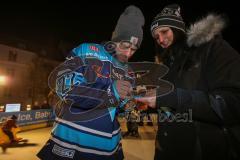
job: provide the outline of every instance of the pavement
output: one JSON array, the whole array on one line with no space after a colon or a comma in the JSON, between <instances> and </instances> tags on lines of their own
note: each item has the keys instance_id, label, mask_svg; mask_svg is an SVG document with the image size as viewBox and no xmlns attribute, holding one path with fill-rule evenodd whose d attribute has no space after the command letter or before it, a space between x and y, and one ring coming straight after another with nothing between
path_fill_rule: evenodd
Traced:
<instances>
[{"instance_id":1,"label":"pavement","mask_svg":"<svg viewBox=\"0 0 240 160\"><path fill-rule=\"evenodd\" d=\"M22 145L12 147L7 149L6 153L3 154L0 149L0 160L39 160L36 156L36 155L43 146L48 139L52 128L48 127L49 128L34 129L36 130L27 131L18 133L18 137L20 137L28 139L28 142L24 143L23 141ZM154 155L155 139L156 132L157 128L157 124L154 123L154 126L146 126L148 125L140 126L139 129L140 137L138 138L129 136L123 138L122 142L125 159L123 160L153 160ZM121 127L123 132L126 132L126 124L125 122L121 122Z\"/></svg>"}]
</instances>

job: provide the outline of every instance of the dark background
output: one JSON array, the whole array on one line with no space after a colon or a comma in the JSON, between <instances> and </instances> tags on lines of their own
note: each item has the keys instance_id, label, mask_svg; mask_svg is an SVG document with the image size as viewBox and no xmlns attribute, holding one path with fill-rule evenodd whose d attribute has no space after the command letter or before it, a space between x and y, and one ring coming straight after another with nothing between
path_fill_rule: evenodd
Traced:
<instances>
[{"instance_id":1,"label":"dark background","mask_svg":"<svg viewBox=\"0 0 240 160\"><path fill-rule=\"evenodd\" d=\"M240 50L240 46L238 40L240 35L239 32L240 27L239 22L239 6L236 2L227 0L216 2L218 1L199 1L201 0L187 2L186 0L178 1L161 0L157 1L144 0L132 1L101 1L95 2L91 1L77 1L70 0L66 1L46 2L41 1L25 2L12 2L0 4L0 35L1 43L9 42L13 38L16 42L16 39L35 45L40 46L45 49L50 50L47 54L62 60L69 50L83 42L93 42L100 43L103 41L109 40L120 15L128 5L133 4L137 6L142 10L145 17L144 37L141 49L133 58L132 61L153 61L154 57L154 50L153 41L150 35L150 24L155 15L158 14L165 5L173 3L178 3L181 7L182 14L187 26L195 21L211 12L225 14L228 18L228 27L223 32L223 36L235 49Z\"/></svg>"}]
</instances>

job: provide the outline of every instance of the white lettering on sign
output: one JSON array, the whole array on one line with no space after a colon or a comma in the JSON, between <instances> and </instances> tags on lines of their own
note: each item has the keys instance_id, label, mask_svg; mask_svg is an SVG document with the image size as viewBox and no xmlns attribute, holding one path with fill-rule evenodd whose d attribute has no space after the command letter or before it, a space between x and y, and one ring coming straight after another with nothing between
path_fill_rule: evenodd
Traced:
<instances>
[{"instance_id":1,"label":"white lettering on sign","mask_svg":"<svg viewBox=\"0 0 240 160\"><path fill-rule=\"evenodd\" d=\"M35 115L35 119L49 118L50 118L51 113L49 112L36 112Z\"/></svg>"},{"instance_id":2,"label":"white lettering on sign","mask_svg":"<svg viewBox=\"0 0 240 160\"><path fill-rule=\"evenodd\" d=\"M19 113L18 118L19 121L23 121L30 120L31 122L32 119L31 114L20 114Z\"/></svg>"}]
</instances>

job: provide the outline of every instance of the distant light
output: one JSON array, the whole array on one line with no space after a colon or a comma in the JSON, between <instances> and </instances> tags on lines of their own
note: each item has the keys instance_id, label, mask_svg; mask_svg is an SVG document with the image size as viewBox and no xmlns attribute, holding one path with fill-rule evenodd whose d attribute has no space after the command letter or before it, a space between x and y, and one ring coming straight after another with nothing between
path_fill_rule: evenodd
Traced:
<instances>
[{"instance_id":1,"label":"distant light","mask_svg":"<svg viewBox=\"0 0 240 160\"><path fill-rule=\"evenodd\" d=\"M26 109L27 111L31 110L31 106L32 105L28 104Z\"/></svg>"},{"instance_id":2,"label":"distant light","mask_svg":"<svg viewBox=\"0 0 240 160\"><path fill-rule=\"evenodd\" d=\"M38 100L37 102L36 100L34 103L34 106L38 106L39 104Z\"/></svg>"},{"instance_id":3,"label":"distant light","mask_svg":"<svg viewBox=\"0 0 240 160\"><path fill-rule=\"evenodd\" d=\"M5 76L0 76L0 85L6 85L6 82L7 80Z\"/></svg>"},{"instance_id":4,"label":"distant light","mask_svg":"<svg viewBox=\"0 0 240 160\"><path fill-rule=\"evenodd\" d=\"M3 112L4 110L4 105L0 106L0 112Z\"/></svg>"}]
</instances>

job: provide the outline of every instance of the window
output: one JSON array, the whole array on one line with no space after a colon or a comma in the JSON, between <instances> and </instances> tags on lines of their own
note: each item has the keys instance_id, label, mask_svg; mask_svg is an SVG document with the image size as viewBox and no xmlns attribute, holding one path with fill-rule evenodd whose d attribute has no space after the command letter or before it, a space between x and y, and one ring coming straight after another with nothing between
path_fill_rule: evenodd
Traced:
<instances>
[{"instance_id":1,"label":"window","mask_svg":"<svg viewBox=\"0 0 240 160\"><path fill-rule=\"evenodd\" d=\"M7 97L11 97L12 96L11 93L11 89L9 87L5 87L4 90L4 96Z\"/></svg>"},{"instance_id":2,"label":"window","mask_svg":"<svg viewBox=\"0 0 240 160\"><path fill-rule=\"evenodd\" d=\"M31 98L32 96L32 89L30 87L28 90L28 97Z\"/></svg>"},{"instance_id":3,"label":"window","mask_svg":"<svg viewBox=\"0 0 240 160\"><path fill-rule=\"evenodd\" d=\"M15 74L15 70L11 68L8 68L6 71L6 75L10 77L14 77Z\"/></svg>"},{"instance_id":4,"label":"window","mask_svg":"<svg viewBox=\"0 0 240 160\"><path fill-rule=\"evenodd\" d=\"M8 59L10 61L16 62L17 58L17 53L10 50L9 52Z\"/></svg>"}]
</instances>

